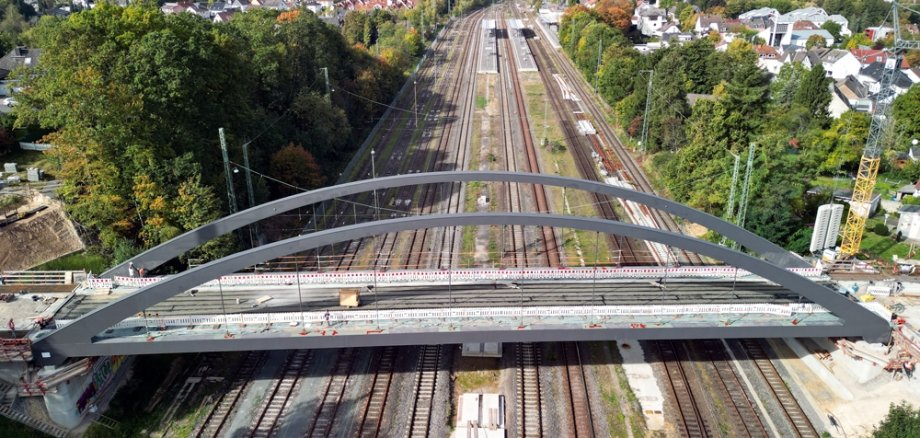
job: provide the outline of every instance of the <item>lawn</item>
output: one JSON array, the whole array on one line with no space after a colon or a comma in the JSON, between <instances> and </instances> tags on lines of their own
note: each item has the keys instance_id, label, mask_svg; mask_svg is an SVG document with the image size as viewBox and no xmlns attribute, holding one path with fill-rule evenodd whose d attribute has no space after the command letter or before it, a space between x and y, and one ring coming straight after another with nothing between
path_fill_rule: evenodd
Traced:
<instances>
[{"instance_id":1,"label":"lawn","mask_svg":"<svg viewBox=\"0 0 920 438\"><path fill-rule=\"evenodd\" d=\"M88 253L84 251L79 252L66 255L33 268L33 270L83 270L98 274L103 272L109 267L109 262L101 255Z\"/></svg>"}]
</instances>

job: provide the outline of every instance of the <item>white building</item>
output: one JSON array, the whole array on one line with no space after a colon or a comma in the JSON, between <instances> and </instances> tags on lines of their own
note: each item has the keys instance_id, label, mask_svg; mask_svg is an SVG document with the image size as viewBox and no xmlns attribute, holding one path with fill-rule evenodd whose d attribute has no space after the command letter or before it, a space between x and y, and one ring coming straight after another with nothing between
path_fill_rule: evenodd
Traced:
<instances>
[{"instance_id":1,"label":"white building","mask_svg":"<svg viewBox=\"0 0 920 438\"><path fill-rule=\"evenodd\" d=\"M669 21L667 16L667 12L663 9L657 8L646 4L642 4L635 11L631 21L643 35L650 36L661 36L661 31Z\"/></svg>"},{"instance_id":2,"label":"white building","mask_svg":"<svg viewBox=\"0 0 920 438\"><path fill-rule=\"evenodd\" d=\"M813 253L830 247L831 248L835 246L838 235L843 212L843 205L839 204L826 204L819 207L809 249Z\"/></svg>"},{"instance_id":3,"label":"white building","mask_svg":"<svg viewBox=\"0 0 920 438\"><path fill-rule=\"evenodd\" d=\"M897 232L901 233L902 237L912 240L920 240L920 206L916 205L905 205L900 210L900 216L897 227Z\"/></svg>"},{"instance_id":4,"label":"white building","mask_svg":"<svg viewBox=\"0 0 920 438\"><path fill-rule=\"evenodd\" d=\"M793 32L794 23L799 22L809 22L813 23L815 27L819 28L825 23L829 21L835 22L841 26L840 36L848 36L852 34L848 27L848 19L839 15L829 15L821 8L811 7L790 11L789 13L776 16L773 21L774 25L770 37L767 41L771 46L778 47L781 45L789 45L789 42L783 42L784 38L788 41L792 39L790 34ZM803 35L806 40L809 35L802 34L799 31L800 35L793 39L799 40ZM825 35L821 35L828 41L828 44L832 44L833 38L828 39ZM801 45L804 46L804 40Z\"/></svg>"},{"instance_id":5,"label":"white building","mask_svg":"<svg viewBox=\"0 0 920 438\"><path fill-rule=\"evenodd\" d=\"M505 406L504 397L499 394L464 393L460 397L458 405L457 417L455 430L451 436L457 438L475 437L484 438L505 438Z\"/></svg>"}]
</instances>

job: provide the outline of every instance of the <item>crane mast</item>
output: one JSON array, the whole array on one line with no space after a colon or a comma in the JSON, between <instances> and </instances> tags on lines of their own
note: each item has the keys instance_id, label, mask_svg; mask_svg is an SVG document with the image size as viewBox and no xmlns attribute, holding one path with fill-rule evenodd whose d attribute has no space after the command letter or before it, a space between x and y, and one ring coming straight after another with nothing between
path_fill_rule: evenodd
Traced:
<instances>
[{"instance_id":1,"label":"crane mast","mask_svg":"<svg viewBox=\"0 0 920 438\"><path fill-rule=\"evenodd\" d=\"M873 192L876 184L884 143L891 117L891 108L895 96L892 87L901 64L904 49L920 47L920 41L907 41L900 38L898 2L894 1L892 5L892 14L895 43L893 54L886 61L880 82L880 87L873 110L867 142L862 154L842 239L840 258L848 258L854 256L859 250L866 222L870 212Z\"/></svg>"}]
</instances>

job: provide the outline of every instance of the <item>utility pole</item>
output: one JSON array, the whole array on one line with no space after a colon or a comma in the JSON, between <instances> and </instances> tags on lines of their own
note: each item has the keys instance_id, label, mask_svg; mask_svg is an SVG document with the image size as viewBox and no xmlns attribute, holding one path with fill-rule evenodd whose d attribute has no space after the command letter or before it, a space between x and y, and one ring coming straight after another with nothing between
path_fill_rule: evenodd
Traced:
<instances>
[{"instance_id":1,"label":"utility pole","mask_svg":"<svg viewBox=\"0 0 920 438\"><path fill-rule=\"evenodd\" d=\"M225 139L224 130L221 126L219 129L219 136L222 154L225 173L225 178L227 186L230 213L232 214L237 212L237 205L235 191L233 187L233 182L231 178L231 172L230 170L228 153Z\"/></svg>"},{"instance_id":2,"label":"utility pole","mask_svg":"<svg viewBox=\"0 0 920 438\"><path fill-rule=\"evenodd\" d=\"M327 100L331 102L331 95L329 79L328 72L328 68L326 67L322 67L321 70L323 70L324 74L326 90L326 94Z\"/></svg>"},{"instance_id":3,"label":"utility pole","mask_svg":"<svg viewBox=\"0 0 920 438\"><path fill-rule=\"evenodd\" d=\"M255 207L256 203L255 204L254 192L252 183L250 165L248 151L248 147L251 141L243 144L242 147L245 172L249 204L249 208ZM258 223L249 225L250 241L251 246L254 247L253 232L253 225L256 230L256 236L257 238L259 233L258 228Z\"/></svg>"},{"instance_id":4,"label":"utility pole","mask_svg":"<svg viewBox=\"0 0 920 438\"><path fill-rule=\"evenodd\" d=\"M247 187L249 204L249 208L255 207L256 203L255 202L254 193L251 176L250 165L248 151L248 147L251 142L245 142L242 146L244 166L245 168L245 175Z\"/></svg>"},{"instance_id":5,"label":"utility pole","mask_svg":"<svg viewBox=\"0 0 920 438\"><path fill-rule=\"evenodd\" d=\"M747 210L749 202L749 195L750 185L756 146L753 142L749 147L749 151L743 189L740 201L736 224L739 227L743 228L745 222Z\"/></svg>"},{"instance_id":6,"label":"utility pole","mask_svg":"<svg viewBox=\"0 0 920 438\"><path fill-rule=\"evenodd\" d=\"M734 162L730 192L724 220L731 223L733 217L737 182L739 176L740 162L740 156L733 153L729 152L734 158ZM726 244L727 240L723 235L721 242L722 246Z\"/></svg>"},{"instance_id":7,"label":"utility pole","mask_svg":"<svg viewBox=\"0 0 920 438\"><path fill-rule=\"evenodd\" d=\"M544 106L543 129L542 140L544 148L548 145L547 132L547 127L548 101L547 96L548 95L544 94Z\"/></svg>"},{"instance_id":8,"label":"utility pole","mask_svg":"<svg viewBox=\"0 0 920 438\"><path fill-rule=\"evenodd\" d=\"M374 204L375 214L375 220L379 220L379 208L377 192L376 187L373 191ZM371 155L372 175L372 179L376 179L375 162L375 150L371 148Z\"/></svg>"},{"instance_id":9,"label":"utility pole","mask_svg":"<svg viewBox=\"0 0 920 438\"><path fill-rule=\"evenodd\" d=\"M640 143L640 152L645 153L647 146L647 136L649 115L651 104L651 95L654 70L644 70L639 73L649 73L649 77L647 87L647 92L645 110L643 117L643 125Z\"/></svg>"},{"instance_id":10,"label":"utility pole","mask_svg":"<svg viewBox=\"0 0 920 438\"><path fill-rule=\"evenodd\" d=\"M602 51L603 45L603 40L601 39L598 46L598 56L597 58L594 85L594 90L597 95L598 92L598 79L599 67L601 60Z\"/></svg>"}]
</instances>

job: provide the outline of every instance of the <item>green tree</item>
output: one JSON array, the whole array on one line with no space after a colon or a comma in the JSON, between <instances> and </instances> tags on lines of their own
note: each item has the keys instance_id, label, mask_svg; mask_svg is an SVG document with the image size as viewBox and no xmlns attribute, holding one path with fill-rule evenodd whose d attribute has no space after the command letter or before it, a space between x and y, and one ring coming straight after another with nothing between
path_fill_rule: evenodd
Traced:
<instances>
[{"instance_id":1,"label":"green tree","mask_svg":"<svg viewBox=\"0 0 920 438\"><path fill-rule=\"evenodd\" d=\"M841 43L841 33L840 33L842 29L841 25L833 21L826 21L820 28L826 30L831 34L833 38L836 43Z\"/></svg>"},{"instance_id":2,"label":"green tree","mask_svg":"<svg viewBox=\"0 0 920 438\"><path fill-rule=\"evenodd\" d=\"M805 74L793 99L793 103L800 105L808 109L811 116L820 121L825 120L828 116L828 106L831 100L829 85L831 80L827 76L826 72L821 64L817 64L809 71Z\"/></svg>"},{"instance_id":3,"label":"green tree","mask_svg":"<svg viewBox=\"0 0 920 438\"><path fill-rule=\"evenodd\" d=\"M896 405L892 403L886 417L873 432L873 437L878 438L906 438L920 436L920 409L916 409L910 404L903 400L901 403Z\"/></svg>"},{"instance_id":4,"label":"green tree","mask_svg":"<svg viewBox=\"0 0 920 438\"><path fill-rule=\"evenodd\" d=\"M770 90L773 104L782 108L787 108L792 104L796 94L798 91L802 80L807 73L807 70L802 63L796 62L783 64L779 72L771 84Z\"/></svg>"},{"instance_id":5,"label":"green tree","mask_svg":"<svg viewBox=\"0 0 920 438\"><path fill-rule=\"evenodd\" d=\"M920 87L912 87L904 94L898 96L894 102L892 110L896 132L900 138L911 139L920 139Z\"/></svg>"}]
</instances>

